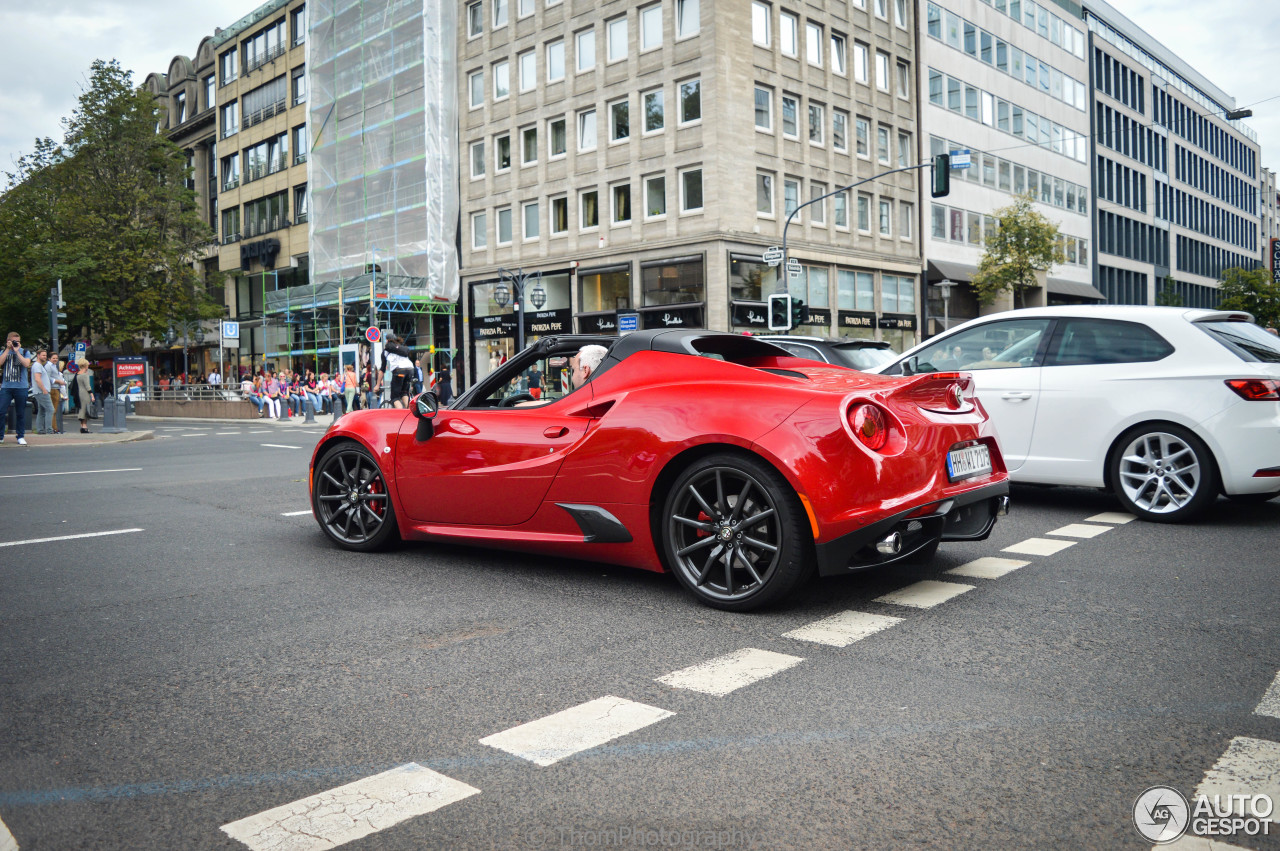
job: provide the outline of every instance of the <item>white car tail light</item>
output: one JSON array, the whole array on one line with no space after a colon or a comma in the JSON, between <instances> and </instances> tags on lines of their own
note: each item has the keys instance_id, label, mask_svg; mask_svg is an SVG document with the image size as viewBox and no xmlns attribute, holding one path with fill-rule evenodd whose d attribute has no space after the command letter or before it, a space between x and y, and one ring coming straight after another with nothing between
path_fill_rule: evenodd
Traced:
<instances>
[{"instance_id":1,"label":"white car tail light","mask_svg":"<svg viewBox=\"0 0 1280 851\"><path fill-rule=\"evenodd\" d=\"M1280 401L1280 380L1270 379L1231 379L1224 381L1226 385L1242 398L1249 401Z\"/></svg>"}]
</instances>

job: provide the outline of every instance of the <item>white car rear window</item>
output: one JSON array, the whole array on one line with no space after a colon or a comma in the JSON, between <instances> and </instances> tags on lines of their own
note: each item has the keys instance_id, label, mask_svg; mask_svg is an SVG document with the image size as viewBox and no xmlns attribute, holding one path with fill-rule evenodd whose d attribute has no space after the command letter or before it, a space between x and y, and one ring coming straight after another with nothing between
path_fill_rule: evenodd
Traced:
<instances>
[{"instance_id":1,"label":"white car rear window","mask_svg":"<svg viewBox=\"0 0 1280 851\"><path fill-rule=\"evenodd\" d=\"M1251 362L1280 363L1280 337L1265 330L1253 323L1241 321L1212 321L1194 323L1243 360Z\"/></svg>"}]
</instances>

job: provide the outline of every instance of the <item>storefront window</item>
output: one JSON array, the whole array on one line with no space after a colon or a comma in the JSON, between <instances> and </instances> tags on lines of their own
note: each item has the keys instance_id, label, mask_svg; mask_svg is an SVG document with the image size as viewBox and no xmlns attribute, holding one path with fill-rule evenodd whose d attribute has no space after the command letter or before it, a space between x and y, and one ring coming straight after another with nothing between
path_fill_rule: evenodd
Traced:
<instances>
[{"instance_id":1,"label":"storefront window","mask_svg":"<svg viewBox=\"0 0 1280 851\"><path fill-rule=\"evenodd\" d=\"M679 258L642 264L643 306L670 305L703 301L705 297L705 276L703 260L701 256Z\"/></svg>"},{"instance_id":2,"label":"storefront window","mask_svg":"<svg viewBox=\"0 0 1280 851\"><path fill-rule=\"evenodd\" d=\"M579 298L580 312L587 313L631 308L631 265L625 265L580 271L578 277L580 289Z\"/></svg>"},{"instance_id":3,"label":"storefront window","mask_svg":"<svg viewBox=\"0 0 1280 851\"><path fill-rule=\"evenodd\" d=\"M760 302L767 300L768 296L777 291L777 273L780 267L769 267L757 258L740 255L730 255L729 282L730 300L737 301Z\"/></svg>"}]
</instances>

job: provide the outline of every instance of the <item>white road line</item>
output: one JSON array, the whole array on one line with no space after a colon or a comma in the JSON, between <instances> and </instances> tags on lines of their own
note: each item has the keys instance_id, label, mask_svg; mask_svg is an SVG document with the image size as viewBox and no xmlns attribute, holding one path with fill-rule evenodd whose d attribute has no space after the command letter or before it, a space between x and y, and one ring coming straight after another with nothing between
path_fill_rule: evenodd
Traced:
<instances>
[{"instance_id":1,"label":"white road line","mask_svg":"<svg viewBox=\"0 0 1280 851\"><path fill-rule=\"evenodd\" d=\"M839 647L843 647L901 622L903 618L852 611L845 611L785 633L784 637Z\"/></svg>"},{"instance_id":2,"label":"white road line","mask_svg":"<svg viewBox=\"0 0 1280 851\"><path fill-rule=\"evenodd\" d=\"M1247 737L1237 737L1232 739L1225 753L1206 774L1196 790L1197 795L1221 795L1224 802L1227 795L1268 795L1272 802L1280 800L1280 743ZM1238 800L1232 802L1234 815L1254 815L1242 812L1244 804ZM1280 823L1280 807L1273 807L1267 821Z\"/></svg>"},{"instance_id":3,"label":"white road line","mask_svg":"<svg viewBox=\"0 0 1280 851\"><path fill-rule=\"evenodd\" d=\"M0 475L0 479L28 477L40 477L105 473L128 472L141 471L142 468L120 468L116 469L94 470L23 474Z\"/></svg>"},{"instance_id":4,"label":"white road line","mask_svg":"<svg viewBox=\"0 0 1280 851\"><path fill-rule=\"evenodd\" d=\"M247 433L250 434L267 434L272 433L271 430L254 430Z\"/></svg>"},{"instance_id":5,"label":"white road line","mask_svg":"<svg viewBox=\"0 0 1280 851\"><path fill-rule=\"evenodd\" d=\"M1021 542L1004 548L1002 551L1023 554L1047 556L1055 554L1076 544L1074 541L1065 541L1034 537Z\"/></svg>"},{"instance_id":6,"label":"white road line","mask_svg":"<svg viewBox=\"0 0 1280 851\"><path fill-rule=\"evenodd\" d=\"M189 437L193 437L210 436L209 432L193 432L189 433L185 433L177 436L186 438Z\"/></svg>"},{"instance_id":7,"label":"white road line","mask_svg":"<svg viewBox=\"0 0 1280 851\"><path fill-rule=\"evenodd\" d=\"M303 511L285 512L280 516L290 517L306 515L312 515L313 513L311 509L308 509Z\"/></svg>"},{"instance_id":8,"label":"white road line","mask_svg":"<svg viewBox=\"0 0 1280 851\"><path fill-rule=\"evenodd\" d=\"M1061 527L1045 534L1058 536L1091 539L1115 527L1109 526L1074 523Z\"/></svg>"},{"instance_id":9,"label":"white road line","mask_svg":"<svg viewBox=\"0 0 1280 851\"><path fill-rule=\"evenodd\" d=\"M62 541L132 533L145 531L141 528L124 529L45 538L6 542L0 542L0 547L6 547Z\"/></svg>"},{"instance_id":10,"label":"white road line","mask_svg":"<svg viewBox=\"0 0 1280 851\"><path fill-rule=\"evenodd\" d=\"M660 677L656 681L677 688L695 691L716 696L723 696L760 680L773 676L802 662L804 658L753 648L746 648Z\"/></svg>"},{"instance_id":11,"label":"white road line","mask_svg":"<svg viewBox=\"0 0 1280 851\"><path fill-rule=\"evenodd\" d=\"M264 443L260 446L274 448L297 449L303 448L298 446L287 445L271 444Z\"/></svg>"},{"instance_id":12,"label":"white road line","mask_svg":"<svg viewBox=\"0 0 1280 851\"><path fill-rule=\"evenodd\" d=\"M945 574L974 578L993 579L999 578L1015 570L1030 564L1028 561L993 557L983 557L946 571Z\"/></svg>"},{"instance_id":13,"label":"white road line","mask_svg":"<svg viewBox=\"0 0 1280 851\"><path fill-rule=\"evenodd\" d=\"M18 851L18 844L7 827L1 819L0 821L0 851Z\"/></svg>"},{"instance_id":14,"label":"white road line","mask_svg":"<svg viewBox=\"0 0 1280 851\"><path fill-rule=\"evenodd\" d=\"M239 431L226 431L222 432L217 432L214 434L220 436L229 435L240 435L243 433Z\"/></svg>"},{"instance_id":15,"label":"white road line","mask_svg":"<svg viewBox=\"0 0 1280 851\"><path fill-rule=\"evenodd\" d=\"M641 729L675 714L670 711L612 696L606 696L481 739L481 743L543 766L549 766L563 759Z\"/></svg>"},{"instance_id":16,"label":"white road line","mask_svg":"<svg viewBox=\"0 0 1280 851\"><path fill-rule=\"evenodd\" d=\"M971 585L930 580L924 580L874 599L877 602L919 608L931 608L976 588Z\"/></svg>"},{"instance_id":17,"label":"white road line","mask_svg":"<svg viewBox=\"0 0 1280 851\"><path fill-rule=\"evenodd\" d=\"M1086 518L1085 522L1103 523L1120 525L1125 524L1134 520L1135 516L1127 513L1115 512L1105 512Z\"/></svg>"},{"instance_id":18,"label":"white road line","mask_svg":"<svg viewBox=\"0 0 1280 851\"><path fill-rule=\"evenodd\" d=\"M1265 693L1262 699L1254 711L1256 714L1280 718L1280 672Z\"/></svg>"},{"instance_id":19,"label":"white road line","mask_svg":"<svg viewBox=\"0 0 1280 851\"><path fill-rule=\"evenodd\" d=\"M281 806L222 826L221 830L255 851L270 849L288 849L292 851L310 851L331 848L372 834L414 817L428 813L480 793L478 789L414 763L409 763L379 774Z\"/></svg>"}]
</instances>

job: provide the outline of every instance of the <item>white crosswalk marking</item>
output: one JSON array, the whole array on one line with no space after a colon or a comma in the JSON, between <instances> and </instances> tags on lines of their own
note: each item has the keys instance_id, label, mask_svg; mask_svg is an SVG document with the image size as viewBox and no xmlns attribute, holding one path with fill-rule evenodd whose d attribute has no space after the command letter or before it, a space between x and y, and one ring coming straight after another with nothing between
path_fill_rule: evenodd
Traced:
<instances>
[{"instance_id":1,"label":"white crosswalk marking","mask_svg":"<svg viewBox=\"0 0 1280 851\"><path fill-rule=\"evenodd\" d=\"M1052 531L1045 534L1051 535L1089 539L1095 537L1113 528L1109 526L1082 524L1069 524Z\"/></svg>"},{"instance_id":2,"label":"white crosswalk marking","mask_svg":"<svg viewBox=\"0 0 1280 851\"><path fill-rule=\"evenodd\" d=\"M1069 547L1074 546L1076 542L1034 537L1013 545L1005 547L1003 551L1021 554L1037 555L1046 556L1055 554Z\"/></svg>"},{"instance_id":3,"label":"white crosswalk marking","mask_svg":"<svg viewBox=\"0 0 1280 851\"><path fill-rule=\"evenodd\" d=\"M788 632L783 633L784 637L839 647L844 647L901 622L903 618L852 611L845 611Z\"/></svg>"},{"instance_id":4,"label":"white crosswalk marking","mask_svg":"<svg viewBox=\"0 0 1280 851\"><path fill-rule=\"evenodd\" d=\"M670 711L612 696L606 696L481 739L481 743L545 767L575 754L606 743L674 715Z\"/></svg>"},{"instance_id":5,"label":"white crosswalk marking","mask_svg":"<svg viewBox=\"0 0 1280 851\"><path fill-rule=\"evenodd\" d=\"M18 844L7 827L1 819L0 821L0 851L18 851Z\"/></svg>"},{"instance_id":6,"label":"white crosswalk marking","mask_svg":"<svg viewBox=\"0 0 1280 851\"><path fill-rule=\"evenodd\" d=\"M310 515L313 513L311 509L301 511L285 512L281 516L290 517L306 515Z\"/></svg>"},{"instance_id":7,"label":"white crosswalk marking","mask_svg":"<svg viewBox=\"0 0 1280 851\"><path fill-rule=\"evenodd\" d=\"M931 608L975 588L971 585L930 580L924 580L874 599L877 602L917 608Z\"/></svg>"},{"instance_id":8,"label":"white crosswalk marking","mask_svg":"<svg viewBox=\"0 0 1280 851\"><path fill-rule=\"evenodd\" d=\"M1232 739L1225 753L1206 774L1196 790L1197 795L1220 795L1225 807L1226 795L1267 795L1273 803L1280 800L1280 743L1247 737L1237 737ZM1280 807L1274 807L1266 820L1280 824ZM1255 815L1242 812L1244 804L1238 799L1232 803L1235 815Z\"/></svg>"},{"instance_id":9,"label":"white crosswalk marking","mask_svg":"<svg viewBox=\"0 0 1280 851\"><path fill-rule=\"evenodd\" d=\"M476 794L480 790L414 763L410 763L222 826L225 833L256 851L320 851L367 836L411 818L428 813Z\"/></svg>"},{"instance_id":10,"label":"white crosswalk marking","mask_svg":"<svg viewBox=\"0 0 1280 851\"><path fill-rule=\"evenodd\" d=\"M1030 564L1028 561L993 557L983 557L943 572L946 574L973 578L992 579L999 578L1015 570Z\"/></svg>"},{"instance_id":11,"label":"white crosswalk marking","mask_svg":"<svg viewBox=\"0 0 1280 851\"><path fill-rule=\"evenodd\" d=\"M1134 515L1120 512L1104 512L1099 514L1086 518L1085 522L1114 524L1119 525L1126 524L1136 519Z\"/></svg>"},{"instance_id":12,"label":"white crosswalk marking","mask_svg":"<svg viewBox=\"0 0 1280 851\"><path fill-rule=\"evenodd\" d=\"M776 674L802 662L802 658L779 653L751 648L745 648L729 654L659 677L657 681L673 687L718 696L723 696L748 685Z\"/></svg>"},{"instance_id":13,"label":"white crosswalk marking","mask_svg":"<svg viewBox=\"0 0 1280 851\"><path fill-rule=\"evenodd\" d=\"M1256 714L1280 718L1280 672L1264 694L1262 699L1254 711Z\"/></svg>"}]
</instances>

